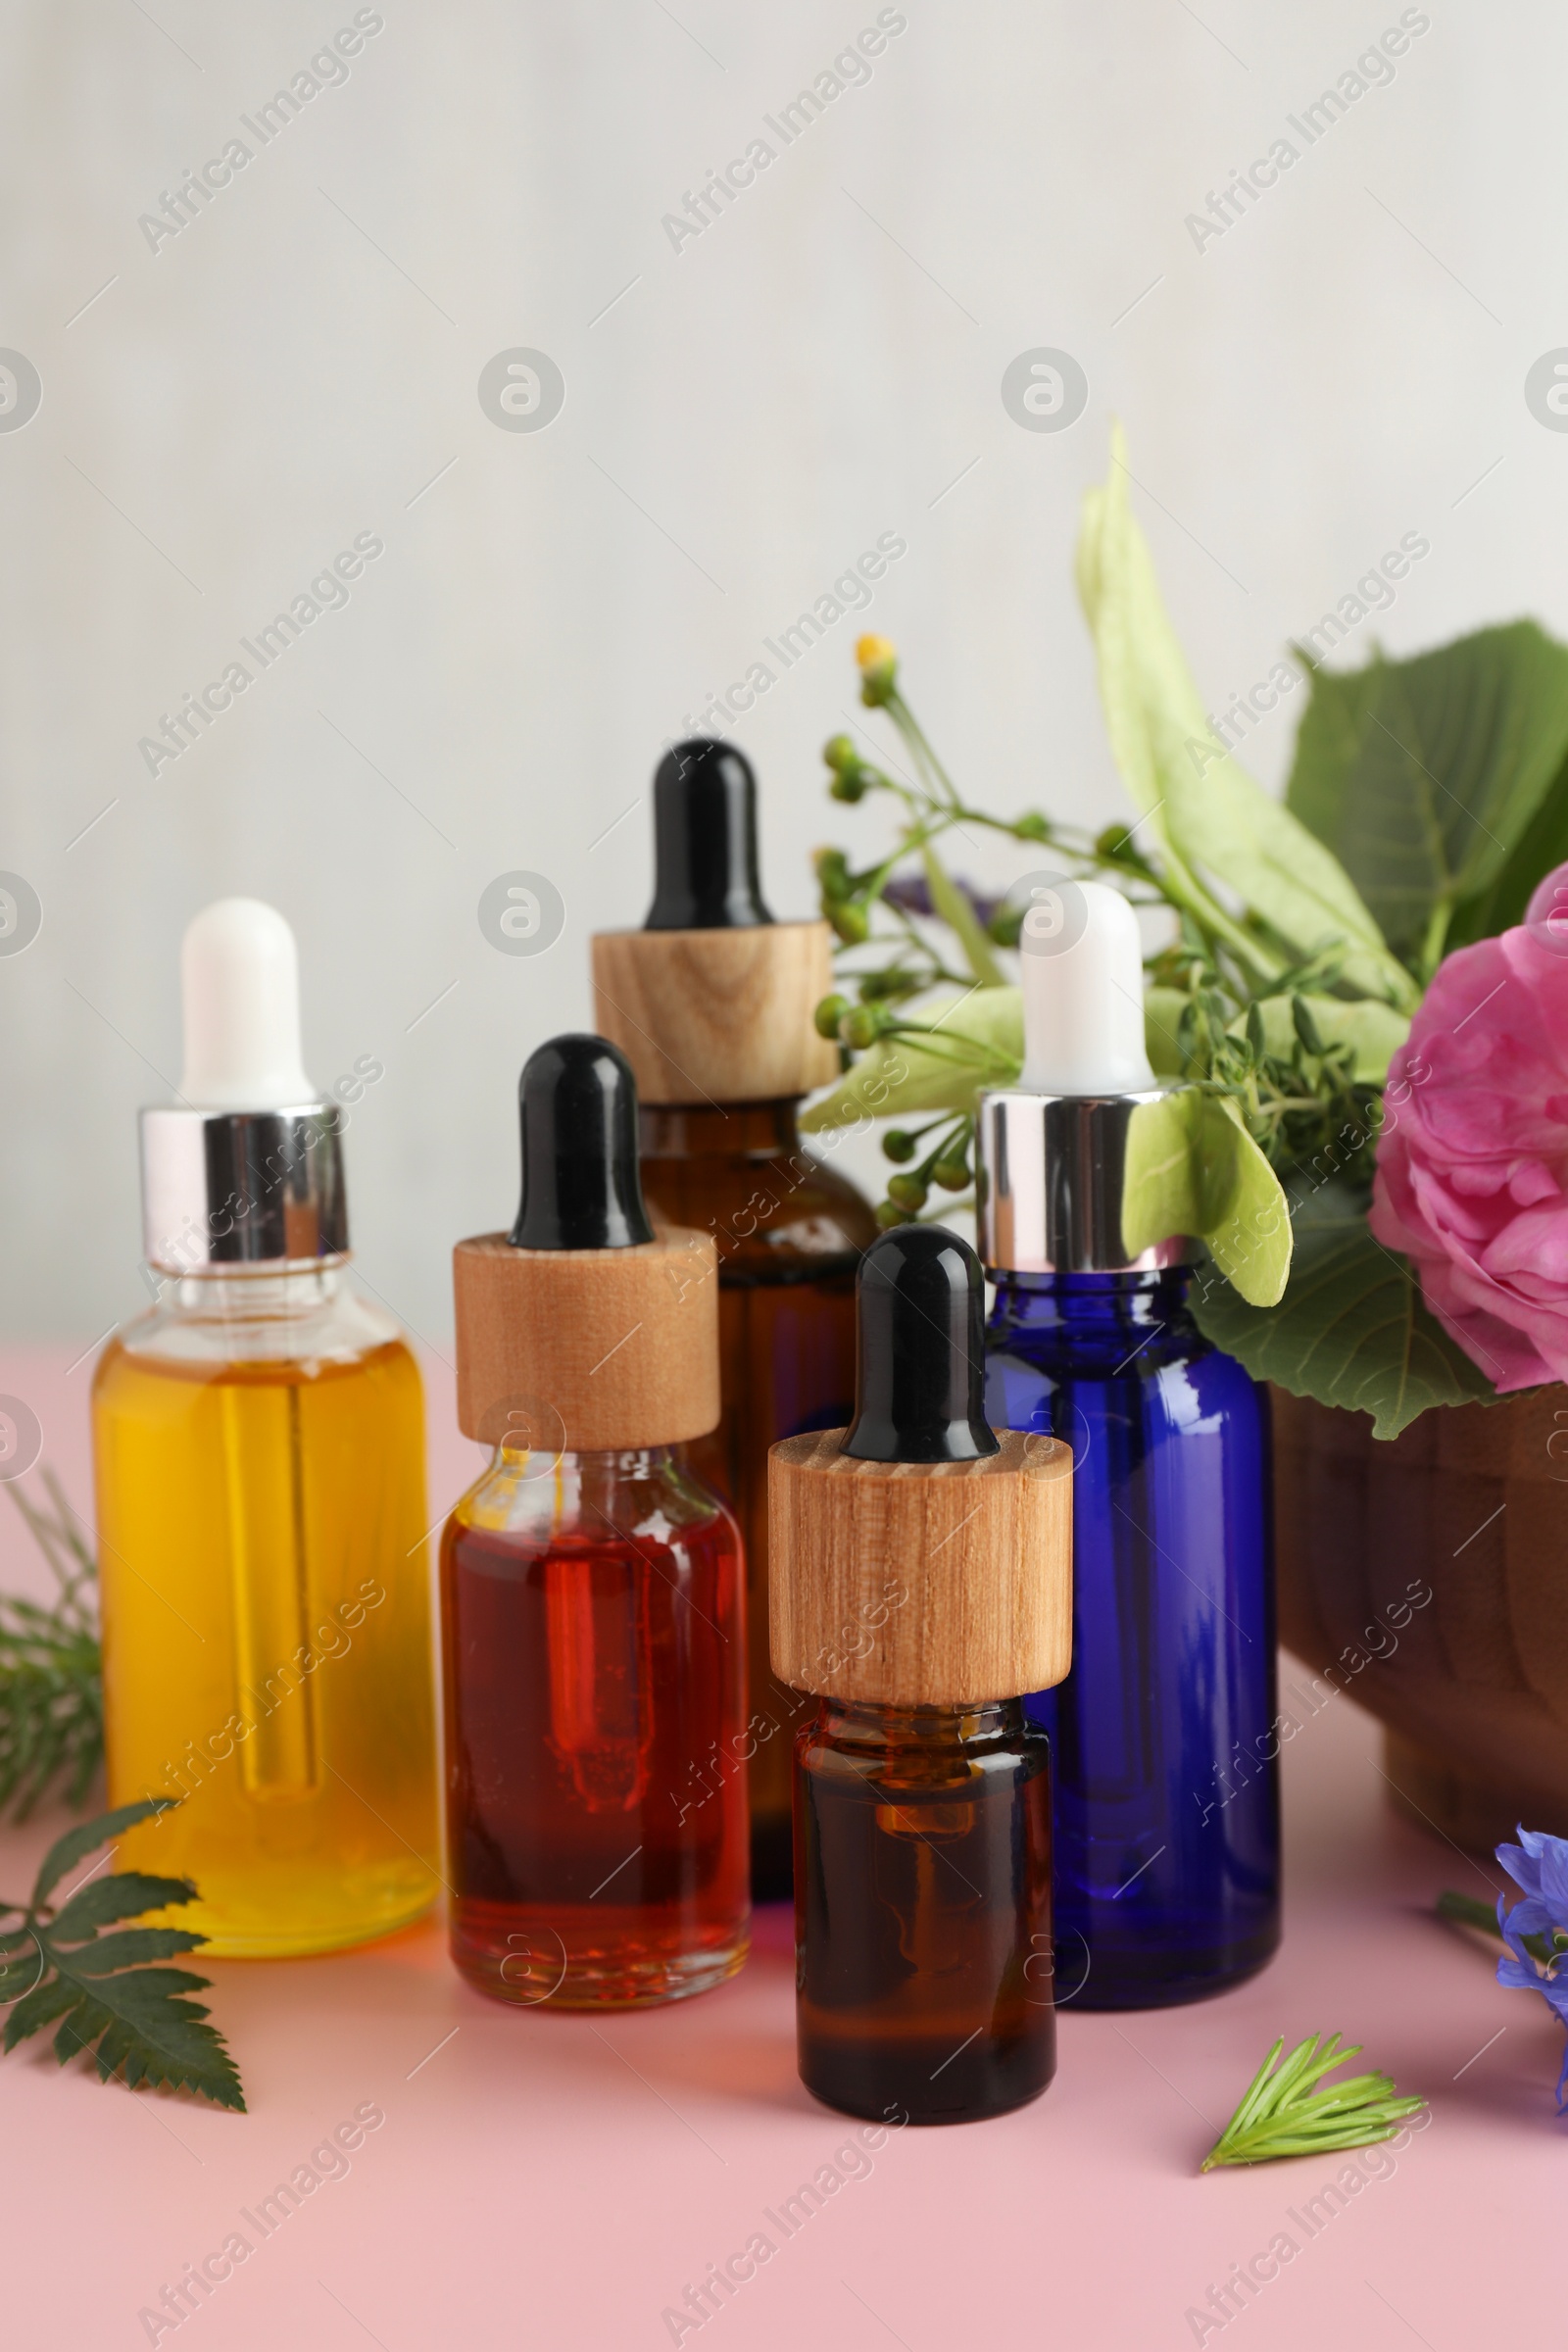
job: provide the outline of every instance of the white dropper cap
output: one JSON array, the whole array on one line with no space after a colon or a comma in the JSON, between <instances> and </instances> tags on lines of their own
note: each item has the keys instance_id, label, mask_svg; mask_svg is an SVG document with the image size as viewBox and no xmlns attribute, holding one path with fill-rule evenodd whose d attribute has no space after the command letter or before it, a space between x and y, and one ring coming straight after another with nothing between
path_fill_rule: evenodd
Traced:
<instances>
[{"instance_id":1,"label":"white dropper cap","mask_svg":"<svg viewBox=\"0 0 1568 2352\"><path fill-rule=\"evenodd\" d=\"M1025 1054L1020 1087L1053 1096L1102 1097L1146 1091L1155 1085L1145 1043L1142 947L1137 916L1129 901L1113 887L1092 880L1036 886L1020 933Z\"/></svg>"},{"instance_id":2,"label":"white dropper cap","mask_svg":"<svg viewBox=\"0 0 1568 2352\"><path fill-rule=\"evenodd\" d=\"M193 1109L260 1111L308 1104L318 1099L302 1065L297 947L289 924L277 910L258 900L235 897L215 902L193 918L184 935L181 953L184 1061L179 1094Z\"/></svg>"}]
</instances>

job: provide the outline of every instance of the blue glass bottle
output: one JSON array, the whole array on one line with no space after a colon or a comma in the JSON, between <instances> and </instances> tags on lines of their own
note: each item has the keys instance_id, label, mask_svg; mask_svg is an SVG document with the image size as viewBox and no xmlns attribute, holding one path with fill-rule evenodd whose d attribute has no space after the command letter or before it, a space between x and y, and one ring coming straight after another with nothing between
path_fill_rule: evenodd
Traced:
<instances>
[{"instance_id":1,"label":"blue glass bottle","mask_svg":"<svg viewBox=\"0 0 1568 2352\"><path fill-rule=\"evenodd\" d=\"M1018 1087L982 1098L977 1174L981 1254L998 1291L988 1333L987 1411L994 1424L1059 1437L1074 1452L1073 1665L1064 1683L1026 1701L1026 1713L1053 1738L1056 2000L1108 2010L1166 2006L1219 1991L1260 1968L1279 1942L1279 1846L1268 1426L1265 1401L1245 1371L1202 1339L1187 1304L1195 1248L1178 1234L1144 1245L1141 1235L1161 1199L1175 1208L1185 1190L1158 1177L1172 1145L1146 1050L1142 949L1137 915L1124 895L1102 882L1031 876L1019 933L1025 1055ZM1126 1239L1128 1171L1141 1171L1135 1250Z\"/></svg>"},{"instance_id":2,"label":"blue glass bottle","mask_svg":"<svg viewBox=\"0 0 1568 2352\"><path fill-rule=\"evenodd\" d=\"M987 1411L996 1425L1054 1434L1072 1446L1074 1462L1074 1666L1062 1686L1027 1699L1025 1713L1053 1739L1056 2000L1094 2009L1133 2009L1181 2003L1226 1988L1262 1966L1279 1942L1277 1749L1266 1402L1243 1368L1204 1341L1189 1313L1187 1268L1034 1273L1001 1270L988 1336Z\"/></svg>"}]
</instances>

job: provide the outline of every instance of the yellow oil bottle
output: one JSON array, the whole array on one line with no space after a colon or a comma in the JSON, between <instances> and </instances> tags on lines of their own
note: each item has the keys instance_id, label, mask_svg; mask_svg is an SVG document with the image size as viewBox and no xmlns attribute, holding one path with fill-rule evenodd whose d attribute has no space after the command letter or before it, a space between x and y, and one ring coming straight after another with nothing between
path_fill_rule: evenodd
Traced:
<instances>
[{"instance_id":1,"label":"yellow oil bottle","mask_svg":"<svg viewBox=\"0 0 1568 2352\"><path fill-rule=\"evenodd\" d=\"M392 1931L424 1911L440 1886L420 1381L395 1323L349 1289L338 1113L315 1095L300 1066L295 945L284 918L255 901L222 901L195 919L184 943L185 1066L179 1106L142 1114L146 1257L161 1278L159 1303L112 1341L97 1368L93 1405L110 1802L167 1794L178 1807L122 1839L122 1864L194 1879L201 1898L178 1914L217 1956L280 1956L327 1950Z\"/></svg>"}]
</instances>

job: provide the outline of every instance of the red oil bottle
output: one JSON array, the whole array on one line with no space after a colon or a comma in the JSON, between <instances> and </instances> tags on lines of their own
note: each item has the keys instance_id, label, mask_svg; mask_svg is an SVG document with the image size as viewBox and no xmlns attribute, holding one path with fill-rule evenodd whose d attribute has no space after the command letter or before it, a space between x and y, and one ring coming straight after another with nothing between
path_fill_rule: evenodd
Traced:
<instances>
[{"instance_id":1,"label":"red oil bottle","mask_svg":"<svg viewBox=\"0 0 1568 2352\"><path fill-rule=\"evenodd\" d=\"M737 1760L745 1722L745 1595L741 1540L727 1509L688 1467L685 1451L718 1420L716 1271L712 1239L674 1231L655 1240L637 1181L635 1086L622 1056L601 1038L568 1036L538 1050L522 1073L523 1200L514 1232L460 1244L456 1254L460 1425L496 1448L492 1463L448 1520L442 1557L449 1852L456 1892L451 1931L455 1963L482 1991L522 2005L640 2005L706 1989L742 1965L749 1932L746 1780Z\"/></svg>"}]
</instances>

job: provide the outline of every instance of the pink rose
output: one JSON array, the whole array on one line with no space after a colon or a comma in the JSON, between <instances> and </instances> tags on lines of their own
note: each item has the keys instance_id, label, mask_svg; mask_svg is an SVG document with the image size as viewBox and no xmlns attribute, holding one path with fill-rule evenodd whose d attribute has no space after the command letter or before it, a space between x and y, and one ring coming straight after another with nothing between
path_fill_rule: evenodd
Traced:
<instances>
[{"instance_id":1,"label":"pink rose","mask_svg":"<svg viewBox=\"0 0 1568 2352\"><path fill-rule=\"evenodd\" d=\"M1386 1124L1379 1143L1371 1229L1378 1241L1413 1258L1428 1307L1502 1394L1568 1377L1568 869L1566 864L1547 876L1533 895L1523 925L1451 954L1441 965L1390 1070Z\"/></svg>"}]
</instances>

